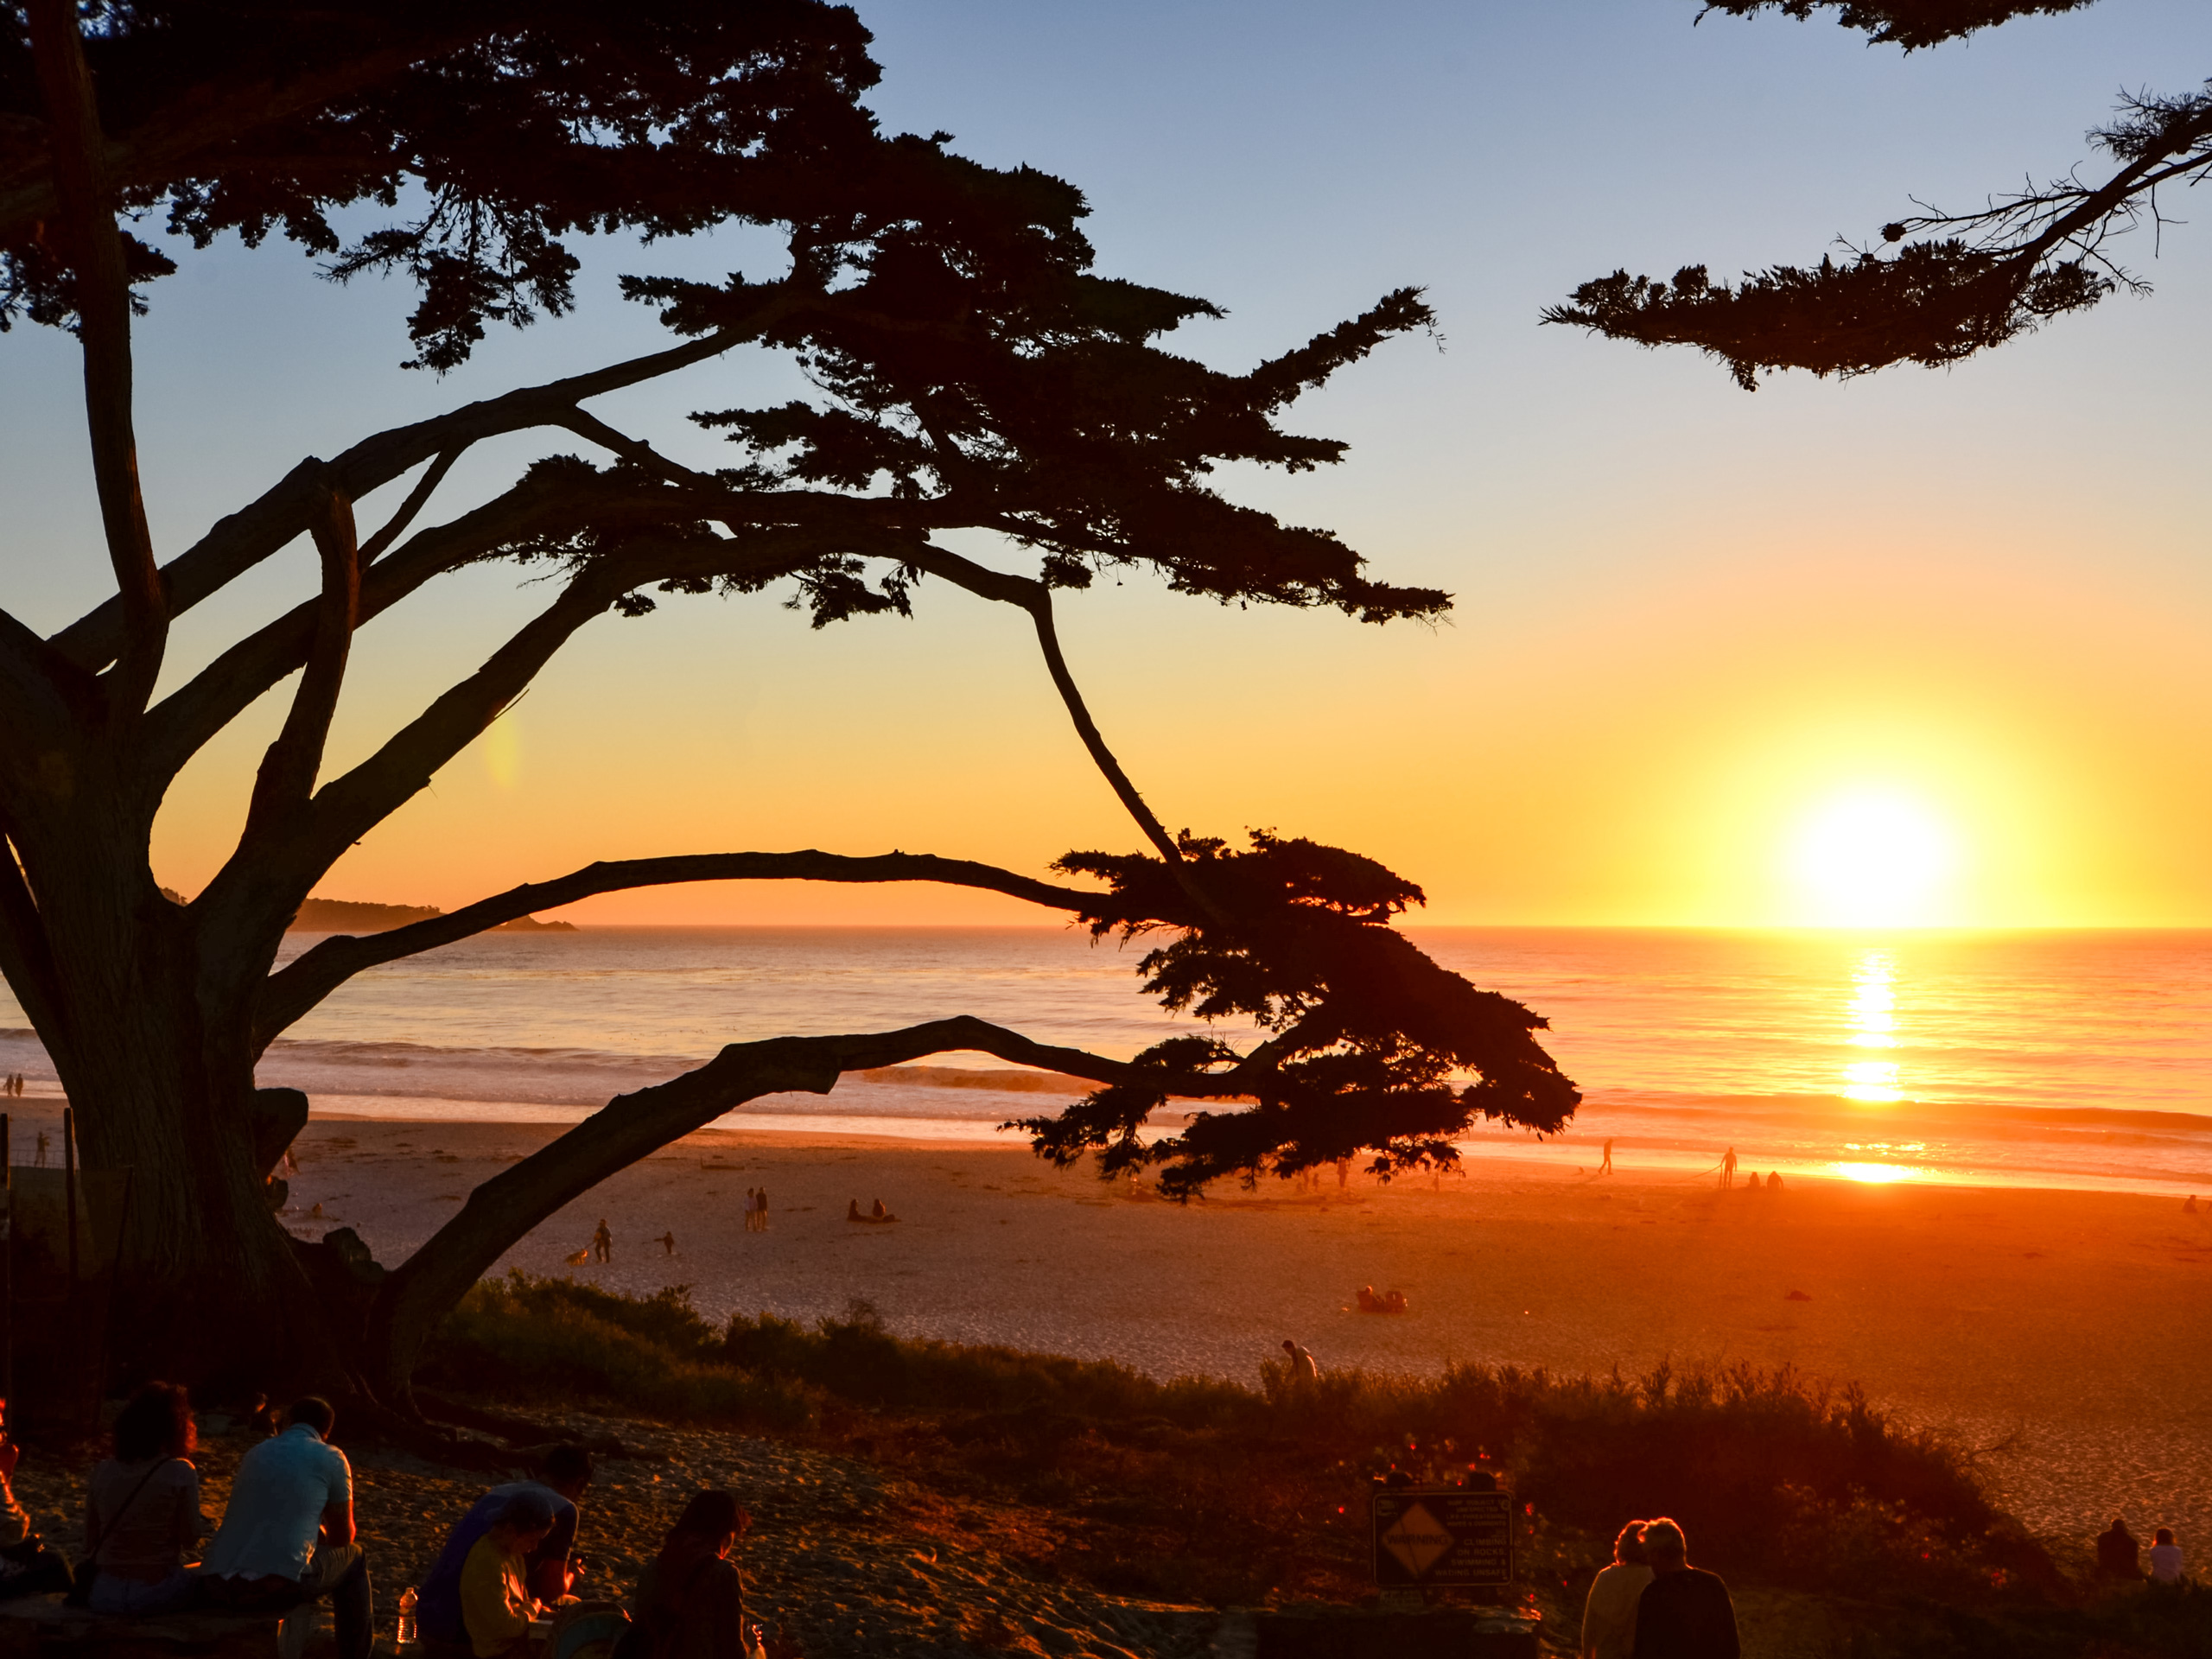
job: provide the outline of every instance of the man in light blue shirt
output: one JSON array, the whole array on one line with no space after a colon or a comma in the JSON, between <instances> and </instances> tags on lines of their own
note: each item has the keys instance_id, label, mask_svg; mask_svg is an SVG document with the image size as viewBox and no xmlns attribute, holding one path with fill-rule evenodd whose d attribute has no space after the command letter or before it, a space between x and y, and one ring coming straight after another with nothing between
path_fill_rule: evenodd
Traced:
<instances>
[{"instance_id":1,"label":"man in light blue shirt","mask_svg":"<svg viewBox=\"0 0 2212 1659\"><path fill-rule=\"evenodd\" d=\"M249 1451L238 1465L220 1529L205 1554L200 1572L210 1580L211 1599L219 1605L276 1610L327 1596L336 1618L339 1659L370 1659L373 1633L373 1599L365 1554L356 1539L350 1465L343 1452L326 1442L335 1415L327 1401L310 1395L292 1405L284 1432Z\"/></svg>"}]
</instances>

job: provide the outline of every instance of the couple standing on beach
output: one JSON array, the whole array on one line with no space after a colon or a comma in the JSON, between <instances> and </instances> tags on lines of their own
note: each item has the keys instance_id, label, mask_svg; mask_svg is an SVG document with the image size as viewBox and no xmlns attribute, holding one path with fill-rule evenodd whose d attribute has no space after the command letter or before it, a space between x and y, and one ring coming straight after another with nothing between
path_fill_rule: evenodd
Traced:
<instances>
[{"instance_id":1,"label":"couple standing on beach","mask_svg":"<svg viewBox=\"0 0 2212 1659\"><path fill-rule=\"evenodd\" d=\"M1670 1519L1630 1522L1617 1538L1613 1562L1597 1574L1587 1599L1579 1652L1582 1659L1738 1659L1740 1645L1732 1604L1724 1581L1716 1574L1688 1565L1686 1539L1681 1527Z\"/></svg>"},{"instance_id":2,"label":"couple standing on beach","mask_svg":"<svg viewBox=\"0 0 2212 1659\"><path fill-rule=\"evenodd\" d=\"M756 1189L747 1188L744 1205L745 1227L747 1231L766 1231L768 1228L768 1198L765 1186Z\"/></svg>"}]
</instances>

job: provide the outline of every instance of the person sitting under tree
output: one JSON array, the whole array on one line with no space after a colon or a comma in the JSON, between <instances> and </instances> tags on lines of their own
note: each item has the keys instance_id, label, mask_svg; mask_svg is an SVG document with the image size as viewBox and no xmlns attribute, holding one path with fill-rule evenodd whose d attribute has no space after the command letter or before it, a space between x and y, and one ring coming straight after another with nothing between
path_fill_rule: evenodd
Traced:
<instances>
[{"instance_id":1,"label":"person sitting under tree","mask_svg":"<svg viewBox=\"0 0 2212 1659\"><path fill-rule=\"evenodd\" d=\"M339 1659L370 1659L373 1643L373 1592L365 1552L357 1540L350 1464L342 1452L327 1443L335 1413L327 1400L309 1395L293 1403L284 1432L249 1449L238 1465L223 1522L201 1564L209 1599L218 1605L242 1611L288 1610L305 1599L329 1598L335 1616Z\"/></svg>"},{"instance_id":2,"label":"person sitting under tree","mask_svg":"<svg viewBox=\"0 0 2212 1659\"><path fill-rule=\"evenodd\" d=\"M545 1456L542 1479L505 1483L489 1489L454 1527L421 1589L417 1616L425 1643L457 1648L468 1639L462 1611L461 1578L474 1548L518 1495L534 1492L547 1503L552 1519L547 1535L528 1552L524 1568L524 1586L537 1600L552 1604L570 1592L578 1570L571 1561L580 1523L580 1504L592 1478L593 1466L588 1452L577 1446L559 1446Z\"/></svg>"},{"instance_id":3,"label":"person sitting under tree","mask_svg":"<svg viewBox=\"0 0 2212 1659\"><path fill-rule=\"evenodd\" d=\"M507 1499L499 1512L470 1548L460 1575L459 1596L463 1624L474 1659L526 1659L531 1649L531 1623L540 1609L528 1583L530 1557L544 1545L556 1527L553 1504L543 1491L527 1486Z\"/></svg>"}]
</instances>

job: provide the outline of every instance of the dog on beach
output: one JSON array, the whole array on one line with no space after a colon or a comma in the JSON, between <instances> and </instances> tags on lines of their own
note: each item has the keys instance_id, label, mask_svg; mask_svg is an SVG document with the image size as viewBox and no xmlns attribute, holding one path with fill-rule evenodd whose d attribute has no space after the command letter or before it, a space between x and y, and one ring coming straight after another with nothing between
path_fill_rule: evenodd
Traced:
<instances>
[{"instance_id":1,"label":"dog on beach","mask_svg":"<svg viewBox=\"0 0 2212 1659\"><path fill-rule=\"evenodd\" d=\"M585 1265L589 1259L591 1247L588 1246L575 1252L564 1258L566 1265L572 1267Z\"/></svg>"}]
</instances>

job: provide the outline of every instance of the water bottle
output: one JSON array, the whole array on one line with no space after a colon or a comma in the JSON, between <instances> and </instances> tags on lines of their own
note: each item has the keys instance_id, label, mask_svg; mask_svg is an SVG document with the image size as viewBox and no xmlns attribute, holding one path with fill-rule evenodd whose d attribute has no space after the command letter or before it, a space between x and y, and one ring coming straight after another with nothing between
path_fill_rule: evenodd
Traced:
<instances>
[{"instance_id":1,"label":"water bottle","mask_svg":"<svg viewBox=\"0 0 2212 1659\"><path fill-rule=\"evenodd\" d=\"M405 1588L399 1598L397 1631L397 1644L403 1647L411 1646L418 1641L416 1611L418 1595L416 1589L411 1586Z\"/></svg>"}]
</instances>

